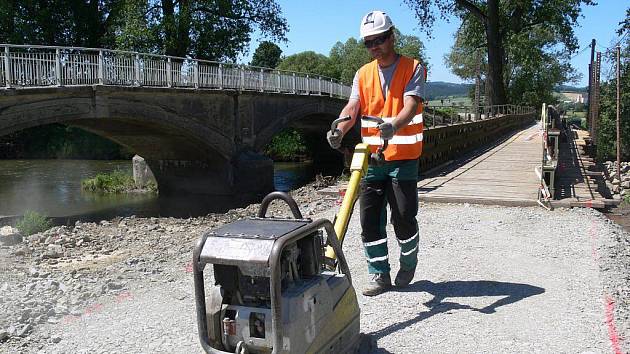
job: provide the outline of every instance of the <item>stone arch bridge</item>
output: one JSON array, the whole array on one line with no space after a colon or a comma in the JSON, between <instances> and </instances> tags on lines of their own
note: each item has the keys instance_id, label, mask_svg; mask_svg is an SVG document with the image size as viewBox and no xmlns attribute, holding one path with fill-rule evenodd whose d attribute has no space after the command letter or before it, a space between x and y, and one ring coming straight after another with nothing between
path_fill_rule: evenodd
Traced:
<instances>
[{"instance_id":1,"label":"stone arch bridge","mask_svg":"<svg viewBox=\"0 0 630 354\"><path fill-rule=\"evenodd\" d=\"M82 128L123 145L146 159L155 174L161 193L171 195L187 193L215 195L262 194L273 189L273 163L260 153L276 134L290 127L302 132L310 146L320 152L316 156L321 159L335 157L326 143L324 133L343 107L350 88L328 78L314 77L305 74L197 60L101 49L0 45L0 136L28 128L54 123L59 123Z\"/></svg>"}]
</instances>

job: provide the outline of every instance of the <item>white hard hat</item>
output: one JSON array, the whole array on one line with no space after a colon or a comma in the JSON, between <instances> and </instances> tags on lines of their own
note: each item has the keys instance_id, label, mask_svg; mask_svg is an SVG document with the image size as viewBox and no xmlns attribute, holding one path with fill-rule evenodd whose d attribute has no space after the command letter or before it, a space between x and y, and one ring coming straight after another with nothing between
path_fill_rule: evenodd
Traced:
<instances>
[{"instance_id":1,"label":"white hard hat","mask_svg":"<svg viewBox=\"0 0 630 354\"><path fill-rule=\"evenodd\" d=\"M387 31L394 26L390 18L385 12L379 11L371 11L363 17L360 27L360 35L362 39L368 36L379 34Z\"/></svg>"}]
</instances>

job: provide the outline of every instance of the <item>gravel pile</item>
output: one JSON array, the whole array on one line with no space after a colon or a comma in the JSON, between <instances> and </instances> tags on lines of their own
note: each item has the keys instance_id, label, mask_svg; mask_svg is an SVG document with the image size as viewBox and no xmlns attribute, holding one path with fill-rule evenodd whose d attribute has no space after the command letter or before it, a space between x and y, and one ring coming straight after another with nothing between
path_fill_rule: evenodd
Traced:
<instances>
[{"instance_id":1,"label":"gravel pile","mask_svg":"<svg viewBox=\"0 0 630 354\"><path fill-rule=\"evenodd\" d=\"M621 180L617 179L617 170L618 170L616 161L606 161L605 164L607 175L607 179L610 184L609 189L614 193L613 197L616 199L622 199L630 195L630 162L621 162L621 169L619 170Z\"/></svg>"},{"instance_id":2,"label":"gravel pile","mask_svg":"<svg viewBox=\"0 0 630 354\"><path fill-rule=\"evenodd\" d=\"M408 289L391 292L375 298L362 297L361 292L369 280L359 236L358 212L352 218L344 250L350 265L362 313L362 331L375 340L375 353L457 352L610 352L610 324L617 330L621 352L629 352L630 348L623 338L630 338L630 235L594 209L559 209L549 212L540 208L513 208L456 204L421 204L418 218L421 230L419 264L414 282ZM204 231L225 223L256 214L259 206L253 206L191 219L158 218L119 218L98 223L78 223L71 227L56 227L43 233L24 238L20 243L0 248L0 352L5 353L200 352L194 319L191 257L193 245ZM323 198L315 191L336 181L319 180L292 193L305 217L332 219L338 207L336 200ZM282 202L272 202L267 215L289 216L289 209ZM393 272L397 271L397 242L390 236L390 258Z\"/></svg>"},{"instance_id":3,"label":"gravel pile","mask_svg":"<svg viewBox=\"0 0 630 354\"><path fill-rule=\"evenodd\" d=\"M4 345L25 349L59 342L61 338L46 332L38 334L38 327L44 324L68 324L102 309L96 300L103 297L124 299L132 284L171 282L184 271L192 271L190 260L192 247L203 232L222 224L257 214L260 205L256 204L243 208L231 210L223 214L212 214L202 217L185 219L167 218L145 218L127 217L93 223L76 222L74 226L60 226L23 238L15 228L3 227L0 237L0 314L0 353ZM316 194L316 190L334 183L335 179L319 178L316 182L292 192L305 217L329 209L334 200L324 200ZM268 209L267 216L290 216L290 210L280 201L273 201Z\"/></svg>"}]
</instances>

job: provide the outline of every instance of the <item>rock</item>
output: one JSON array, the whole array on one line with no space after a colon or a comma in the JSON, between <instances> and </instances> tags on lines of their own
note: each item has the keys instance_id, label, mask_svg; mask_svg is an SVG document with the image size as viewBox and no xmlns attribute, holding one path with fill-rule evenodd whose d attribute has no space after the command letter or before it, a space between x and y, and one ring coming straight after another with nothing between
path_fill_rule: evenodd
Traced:
<instances>
[{"instance_id":1,"label":"rock","mask_svg":"<svg viewBox=\"0 0 630 354\"><path fill-rule=\"evenodd\" d=\"M17 332L17 336L21 337L25 337L27 335L32 331L33 327L31 324L26 324Z\"/></svg>"},{"instance_id":2,"label":"rock","mask_svg":"<svg viewBox=\"0 0 630 354\"><path fill-rule=\"evenodd\" d=\"M34 268L30 268L29 271L29 275L32 277L39 277L39 270L38 270Z\"/></svg>"},{"instance_id":3,"label":"rock","mask_svg":"<svg viewBox=\"0 0 630 354\"><path fill-rule=\"evenodd\" d=\"M630 180L626 181L625 181L621 183L621 187L625 189L630 189Z\"/></svg>"},{"instance_id":4,"label":"rock","mask_svg":"<svg viewBox=\"0 0 630 354\"><path fill-rule=\"evenodd\" d=\"M57 335L53 335L50 339L52 343L56 343L55 344L60 342L61 341L61 337Z\"/></svg>"},{"instance_id":5,"label":"rock","mask_svg":"<svg viewBox=\"0 0 630 354\"><path fill-rule=\"evenodd\" d=\"M6 340L10 337L9 333L7 331L1 330L0 333L0 342L2 342Z\"/></svg>"},{"instance_id":6,"label":"rock","mask_svg":"<svg viewBox=\"0 0 630 354\"><path fill-rule=\"evenodd\" d=\"M24 240L18 229L14 228L10 226L5 226L0 228L0 245L8 246L12 246L20 243Z\"/></svg>"},{"instance_id":7,"label":"rock","mask_svg":"<svg viewBox=\"0 0 630 354\"><path fill-rule=\"evenodd\" d=\"M27 238L30 243L39 243L41 242L42 234L33 234Z\"/></svg>"},{"instance_id":8,"label":"rock","mask_svg":"<svg viewBox=\"0 0 630 354\"><path fill-rule=\"evenodd\" d=\"M24 323L28 321L31 317L31 309L24 309L21 314L20 318L20 322Z\"/></svg>"},{"instance_id":9,"label":"rock","mask_svg":"<svg viewBox=\"0 0 630 354\"><path fill-rule=\"evenodd\" d=\"M614 177L611 183L614 185L619 185L620 183L620 181L615 177Z\"/></svg>"},{"instance_id":10,"label":"rock","mask_svg":"<svg viewBox=\"0 0 630 354\"><path fill-rule=\"evenodd\" d=\"M156 180L152 172L146 162L141 156L135 155L132 160L133 162L133 175L135 184L137 188L142 188L146 187L151 180Z\"/></svg>"},{"instance_id":11,"label":"rock","mask_svg":"<svg viewBox=\"0 0 630 354\"><path fill-rule=\"evenodd\" d=\"M63 249L61 245L55 244L49 244L47 248L45 255L48 258L58 258L62 256L63 254Z\"/></svg>"},{"instance_id":12,"label":"rock","mask_svg":"<svg viewBox=\"0 0 630 354\"><path fill-rule=\"evenodd\" d=\"M24 256L28 253L30 253L30 249L28 247L24 246L21 247L17 249L13 252L13 255L18 256Z\"/></svg>"},{"instance_id":13,"label":"rock","mask_svg":"<svg viewBox=\"0 0 630 354\"><path fill-rule=\"evenodd\" d=\"M107 287L111 290L118 290L123 288L123 285L120 283L112 281L111 281L107 283Z\"/></svg>"}]
</instances>

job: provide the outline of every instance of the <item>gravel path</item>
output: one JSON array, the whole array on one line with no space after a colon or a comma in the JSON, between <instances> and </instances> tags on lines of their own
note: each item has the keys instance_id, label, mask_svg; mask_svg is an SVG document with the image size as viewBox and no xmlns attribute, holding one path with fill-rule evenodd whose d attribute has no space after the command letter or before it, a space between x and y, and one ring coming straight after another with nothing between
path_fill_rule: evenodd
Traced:
<instances>
[{"instance_id":1,"label":"gravel path","mask_svg":"<svg viewBox=\"0 0 630 354\"><path fill-rule=\"evenodd\" d=\"M515 208L453 204L421 204L419 219L421 230L419 264L414 282L408 287L370 299L359 294L369 280L359 236L358 213L353 216L344 248L349 261L361 309L362 332L369 334L376 344L375 353L448 353L489 352L628 353L630 348L621 338L630 338L629 299L630 235L595 211L583 209L560 209L550 212L537 208ZM111 225L82 226L95 232L104 228L113 231L122 221L128 231L121 238L138 235L122 249L112 251L106 266L81 271L89 274L78 279L91 278L99 291L92 291L70 314L38 322L21 338L15 334L0 344L0 352L84 353L201 353L197 338L189 261L194 241L203 229L256 211L256 206L220 217L215 216L188 220L158 219L114 220ZM336 206L302 190L296 193L308 216L332 218ZM27 299L28 274L21 279L26 285L10 281L5 268L0 277L0 293L3 299ZM11 312L8 317L15 321L25 301L2 301L0 310ZM394 271L398 269L396 258L398 247L391 236L390 257ZM17 258L24 273L31 267L29 259ZM69 270L58 270L51 275L63 280ZM142 251L167 256L139 258Z\"/></svg>"}]
</instances>

